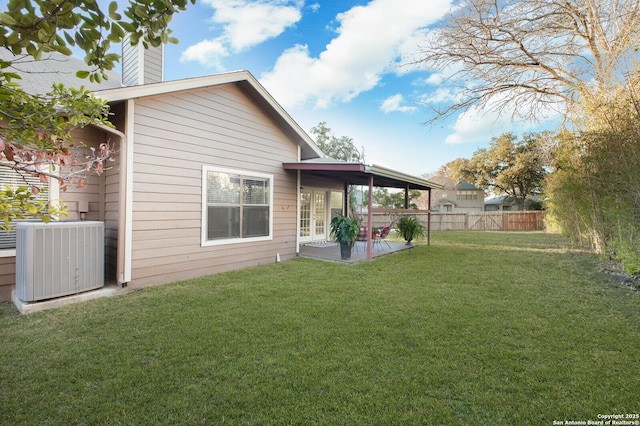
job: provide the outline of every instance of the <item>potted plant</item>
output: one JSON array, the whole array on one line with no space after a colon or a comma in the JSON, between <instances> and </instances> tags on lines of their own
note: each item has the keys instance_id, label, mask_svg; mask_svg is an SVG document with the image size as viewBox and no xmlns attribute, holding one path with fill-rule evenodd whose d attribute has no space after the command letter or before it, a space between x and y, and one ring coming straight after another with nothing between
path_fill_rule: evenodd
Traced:
<instances>
[{"instance_id":1,"label":"potted plant","mask_svg":"<svg viewBox=\"0 0 640 426\"><path fill-rule=\"evenodd\" d=\"M356 221L346 216L340 215L335 217L331 220L330 227L332 237L340 244L341 258L344 259L349 259L351 256L351 250L357 238L357 236L360 231L360 227Z\"/></svg>"},{"instance_id":2,"label":"potted plant","mask_svg":"<svg viewBox=\"0 0 640 426\"><path fill-rule=\"evenodd\" d=\"M418 221L415 217L409 216L402 216L397 222L396 226L398 234L399 234L407 241L406 245L412 245L412 241L414 238L423 237L426 235L426 229L423 224Z\"/></svg>"}]
</instances>

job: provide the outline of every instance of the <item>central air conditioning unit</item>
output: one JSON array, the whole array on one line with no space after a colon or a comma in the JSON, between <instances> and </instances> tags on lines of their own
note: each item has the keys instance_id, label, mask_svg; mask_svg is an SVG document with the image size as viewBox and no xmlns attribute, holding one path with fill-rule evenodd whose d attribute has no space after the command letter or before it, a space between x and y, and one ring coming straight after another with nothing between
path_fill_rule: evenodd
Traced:
<instances>
[{"instance_id":1,"label":"central air conditioning unit","mask_svg":"<svg viewBox=\"0 0 640 426\"><path fill-rule=\"evenodd\" d=\"M21 222L16 224L16 296L22 301L31 302L75 294L103 287L104 283L104 223L97 221L80 221L78 222Z\"/></svg>"}]
</instances>

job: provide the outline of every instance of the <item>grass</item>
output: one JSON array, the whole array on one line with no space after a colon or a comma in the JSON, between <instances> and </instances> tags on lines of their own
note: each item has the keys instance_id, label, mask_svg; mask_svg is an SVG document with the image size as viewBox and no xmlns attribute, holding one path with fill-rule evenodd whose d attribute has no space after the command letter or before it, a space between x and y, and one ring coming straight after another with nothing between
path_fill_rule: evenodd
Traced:
<instances>
[{"instance_id":1,"label":"grass","mask_svg":"<svg viewBox=\"0 0 640 426\"><path fill-rule=\"evenodd\" d=\"M640 294L618 284L599 271L594 255L569 249L561 236L538 233L435 233L430 247L423 246L363 264L347 265L300 259L137 291L123 295L21 317L6 303L0 309L0 424L333 424L486 424L551 425L554 420L597 420L597 415L640 412Z\"/></svg>"}]
</instances>

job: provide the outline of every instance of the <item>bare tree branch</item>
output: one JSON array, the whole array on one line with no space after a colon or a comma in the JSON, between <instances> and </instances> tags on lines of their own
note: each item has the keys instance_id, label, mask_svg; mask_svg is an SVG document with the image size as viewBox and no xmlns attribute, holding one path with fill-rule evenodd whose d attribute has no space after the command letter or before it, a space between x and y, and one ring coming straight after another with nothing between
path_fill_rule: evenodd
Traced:
<instances>
[{"instance_id":1,"label":"bare tree branch","mask_svg":"<svg viewBox=\"0 0 640 426\"><path fill-rule=\"evenodd\" d=\"M459 100L452 104L435 108L435 115L431 122L474 107L497 112L510 110L514 116L535 121L543 111L550 108L561 112L567 119L585 104L593 104L611 95L613 88L623 85L623 74L634 71L637 65L637 49L640 44L640 0L464 0L432 35L423 48L420 60L414 62L442 72L451 86L459 91Z\"/></svg>"}]
</instances>

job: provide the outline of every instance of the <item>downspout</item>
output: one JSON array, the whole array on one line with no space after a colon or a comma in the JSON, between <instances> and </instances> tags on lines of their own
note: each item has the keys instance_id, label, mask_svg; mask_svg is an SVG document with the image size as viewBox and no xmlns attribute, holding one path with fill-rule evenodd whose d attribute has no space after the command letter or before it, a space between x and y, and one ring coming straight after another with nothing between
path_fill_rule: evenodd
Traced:
<instances>
[{"instance_id":1,"label":"downspout","mask_svg":"<svg viewBox=\"0 0 640 426\"><path fill-rule=\"evenodd\" d=\"M134 113L135 101L129 98L126 105L125 134L129 135L129 139L121 159L119 179L119 201L120 205L119 212L118 247L118 258L119 282L124 288L131 281L132 259L132 237L133 217L132 213L133 209L133 153L134 131Z\"/></svg>"},{"instance_id":2,"label":"downspout","mask_svg":"<svg viewBox=\"0 0 640 426\"><path fill-rule=\"evenodd\" d=\"M349 186L348 182L345 181L343 185L343 195L344 193L343 201L343 205L344 215L349 217L350 199L349 190ZM355 216L357 212L353 212Z\"/></svg>"},{"instance_id":3,"label":"downspout","mask_svg":"<svg viewBox=\"0 0 640 426\"><path fill-rule=\"evenodd\" d=\"M408 183L405 187L404 196L404 208L405 210L409 208L409 186Z\"/></svg>"}]
</instances>

